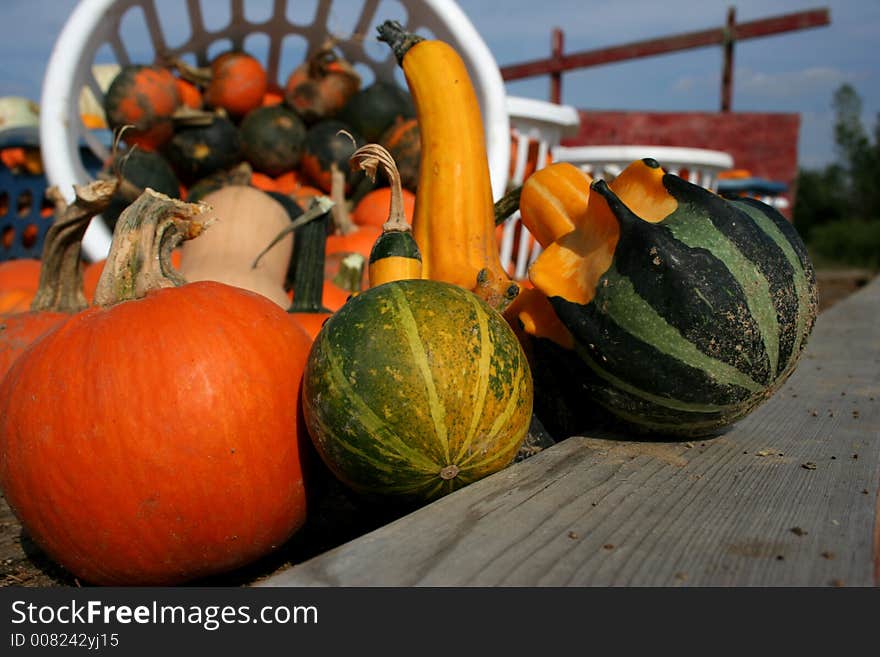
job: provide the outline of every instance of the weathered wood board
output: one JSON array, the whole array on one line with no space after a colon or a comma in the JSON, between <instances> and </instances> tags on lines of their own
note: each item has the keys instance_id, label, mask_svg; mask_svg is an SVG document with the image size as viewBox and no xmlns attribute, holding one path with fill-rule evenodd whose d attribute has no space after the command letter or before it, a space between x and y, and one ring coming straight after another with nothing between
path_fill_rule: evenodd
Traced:
<instances>
[{"instance_id":1,"label":"weathered wood board","mask_svg":"<svg viewBox=\"0 0 880 657\"><path fill-rule=\"evenodd\" d=\"M570 438L531 458L329 552L256 582L258 586L344 585L349 586L874 586L877 580L876 530L880 451L880 278L820 316L805 354L795 374L771 400L722 436L698 442L653 442L594 436Z\"/></svg>"}]
</instances>

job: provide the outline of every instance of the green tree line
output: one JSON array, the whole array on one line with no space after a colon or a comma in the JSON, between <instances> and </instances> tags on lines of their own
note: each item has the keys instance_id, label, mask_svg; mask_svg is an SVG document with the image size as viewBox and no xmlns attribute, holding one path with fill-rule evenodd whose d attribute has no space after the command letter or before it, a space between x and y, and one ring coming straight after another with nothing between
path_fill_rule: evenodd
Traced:
<instances>
[{"instance_id":1,"label":"green tree line","mask_svg":"<svg viewBox=\"0 0 880 657\"><path fill-rule=\"evenodd\" d=\"M867 133L861 120L862 99L850 84L844 84L835 91L833 98L835 117L834 131L836 147L836 161L821 170L800 169L798 178L794 212L795 225L819 264L880 268L880 115L875 123L873 135Z\"/></svg>"}]
</instances>

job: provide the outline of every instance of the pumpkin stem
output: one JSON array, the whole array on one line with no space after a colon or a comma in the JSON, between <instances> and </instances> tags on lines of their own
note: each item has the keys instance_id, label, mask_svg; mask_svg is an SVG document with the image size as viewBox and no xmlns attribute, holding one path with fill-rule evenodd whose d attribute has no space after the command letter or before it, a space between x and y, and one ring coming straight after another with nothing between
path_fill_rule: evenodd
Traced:
<instances>
[{"instance_id":1,"label":"pumpkin stem","mask_svg":"<svg viewBox=\"0 0 880 657\"><path fill-rule=\"evenodd\" d=\"M186 281L171 265L171 252L183 241L197 237L211 222L198 217L210 209L205 203L187 203L147 188L138 198L123 211L118 220L105 266L95 291L95 304L104 307L125 301L141 298L154 289L184 285Z\"/></svg>"},{"instance_id":2,"label":"pumpkin stem","mask_svg":"<svg viewBox=\"0 0 880 657\"><path fill-rule=\"evenodd\" d=\"M390 207L388 219L383 225L383 232L394 231L411 231L411 226L407 223L403 207L402 181L394 159L386 149L378 144L367 144L354 152L350 159L353 168L358 167L365 172L371 181L375 182L378 168L381 164L390 182Z\"/></svg>"},{"instance_id":3,"label":"pumpkin stem","mask_svg":"<svg viewBox=\"0 0 880 657\"><path fill-rule=\"evenodd\" d=\"M494 218L496 226L503 223L515 212L519 209L520 200L522 191L522 184L507 191L494 205Z\"/></svg>"},{"instance_id":4,"label":"pumpkin stem","mask_svg":"<svg viewBox=\"0 0 880 657\"><path fill-rule=\"evenodd\" d=\"M415 34L407 32L400 22L391 20L387 20L376 28L379 33L378 39L388 44L391 48L400 65L401 64L407 52L416 44L424 40L424 38Z\"/></svg>"},{"instance_id":5,"label":"pumpkin stem","mask_svg":"<svg viewBox=\"0 0 880 657\"><path fill-rule=\"evenodd\" d=\"M200 127L211 126L218 116L225 116L226 112L221 108L213 111L209 111L196 109L184 105L173 112L171 118L174 124L175 128L186 127Z\"/></svg>"},{"instance_id":6,"label":"pumpkin stem","mask_svg":"<svg viewBox=\"0 0 880 657\"><path fill-rule=\"evenodd\" d=\"M361 253L352 252L345 256L340 262L339 269L332 280L333 284L342 289L353 293L361 291L361 286L363 278L363 271L367 261Z\"/></svg>"},{"instance_id":7,"label":"pumpkin stem","mask_svg":"<svg viewBox=\"0 0 880 657\"><path fill-rule=\"evenodd\" d=\"M97 180L85 186L74 186L75 201L68 206L56 185L50 187L45 194L56 206L56 218L46 233L41 258L41 265L38 289L30 307L35 311L52 311L72 313L85 309L88 303L83 292L81 261L81 242L91 219L108 206L116 188L116 181Z\"/></svg>"},{"instance_id":8,"label":"pumpkin stem","mask_svg":"<svg viewBox=\"0 0 880 657\"><path fill-rule=\"evenodd\" d=\"M340 235L348 235L358 230L358 226L353 221L350 214L345 197L346 177L344 172L340 170L336 162L331 162L330 166L331 172L331 185L330 198L333 203L332 214L333 219L334 233Z\"/></svg>"},{"instance_id":9,"label":"pumpkin stem","mask_svg":"<svg viewBox=\"0 0 880 657\"><path fill-rule=\"evenodd\" d=\"M326 76L328 65L339 60L339 56L334 50L337 40L332 37L328 37L315 51L308 56L307 61L309 77L313 79L320 79Z\"/></svg>"},{"instance_id":10,"label":"pumpkin stem","mask_svg":"<svg viewBox=\"0 0 880 657\"><path fill-rule=\"evenodd\" d=\"M197 85L206 86L211 82L213 76L211 67L196 67L189 64L180 58L171 56L173 57L163 57L163 65L176 70L182 79Z\"/></svg>"}]
</instances>

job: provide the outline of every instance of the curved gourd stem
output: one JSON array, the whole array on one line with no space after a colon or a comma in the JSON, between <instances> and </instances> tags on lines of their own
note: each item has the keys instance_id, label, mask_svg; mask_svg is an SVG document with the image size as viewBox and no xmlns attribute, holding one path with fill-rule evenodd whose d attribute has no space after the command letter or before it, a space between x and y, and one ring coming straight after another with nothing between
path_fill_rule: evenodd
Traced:
<instances>
[{"instance_id":1,"label":"curved gourd stem","mask_svg":"<svg viewBox=\"0 0 880 657\"><path fill-rule=\"evenodd\" d=\"M55 219L44 238L38 289L31 304L31 311L52 311L74 313L86 308L89 304L84 294L81 264L82 239L92 218L106 209L117 187L117 180L97 180L85 186L74 186L75 199L69 206L56 186L47 189L47 196L56 206Z\"/></svg>"},{"instance_id":2,"label":"curved gourd stem","mask_svg":"<svg viewBox=\"0 0 880 657\"><path fill-rule=\"evenodd\" d=\"M506 192L494 205L494 218L496 226L503 223L519 209L521 195L523 187L519 185Z\"/></svg>"},{"instance_id":3,"label":"curved gourd stem","mask_svg":"<svg viewBox=\"0 0 880 657\"><path fill-rule=\"evenodd\" d=\"M345 196L346 179L345 172L341 171L336 162L331 162L330 166L331 176L331 188L329 197L333 205L331 213L333 218L334 233L340 235L348 235L360 229L353 221L349 212Z\"/></svg>"},{"instance_id":4,"label":"curved gourd stem","mask_svg":"<svg viewBox=\"0 0 880 657\"><path fill-rule=\"evenodd\" d=\"M399 64L402 64L404 57L411 48L418 43L424 40L424 38L414 33L408 33L398 21L386 21L377 27L379 34L379 40L384 42L389 45Z\"/></svg>"},{"instance_id":5,"label":"curved gourd stem","mask_svg":"<svg viewBox=\"0 0 880 657\"><path fill-rule=\"evenodd\" d=\"M192 66L182 59L178 57L165 57L163 63L164 66L175 69L183 80L201 86L207 86L211 81L213 77L212 69L209 67L200 67Z\"/></svg>"},{"instance_id":6,"label":"curved gourd stem","mask_svg":"<svg viewBox=\"0 0 880 657\"><path fill-rule=\"evenodd\" d=\"M369 259L369 278L371 287L398 280L417 279L422 277L422 256L406 218L403 204L402 181L394 159L388 151L379 144L368 144L356 150L349 160L353 168L358 167L366 173L367 177L374 181L380 165L390 182L390 205L388 218L382 227L382 232L373 245Z\"/></svg>"},{"instance_id":7,"label":"curved gourd stem","mask_svg":"<svg viewBox=\"0 0 880 657\"><path fill-rule=\"evenodd\" d=\"M171 253L182 241L195 238L211 223L199 217L211 208L205 203L188 203L171 198L149 188L120 214L106 263L95 292L95 304L104 307L125 301L144 297L151 290L182 285L187 282L171 265Z\"/></svg>"},{"instance_id":8,"label":"curved gourd stem","mask_svg":"<svg viewBox=\"0 0 880 657\"><path fill-rule=\"evenodd\" d=\"M364 171L371 181L375 182L378 169L381 165L390 182L390 206L388 219L383 225L383 232L392 231L411 231L411 226L407 223L404 208L402 186L402 180L393 157L385 148L378 144L368 144L358 149L352 154L350 161L353 167L357 166Z\"/></svg>"}]
</instances>

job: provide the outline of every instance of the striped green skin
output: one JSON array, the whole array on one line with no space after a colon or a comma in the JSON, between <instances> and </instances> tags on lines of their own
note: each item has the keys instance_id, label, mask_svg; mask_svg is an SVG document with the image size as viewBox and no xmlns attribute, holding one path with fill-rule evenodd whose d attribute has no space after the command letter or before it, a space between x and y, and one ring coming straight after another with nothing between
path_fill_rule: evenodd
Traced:
<instances>
[{"instance_id":1,"label":"striped green skin","mask_svg":"<svg viewBox=\"0 0 880 657\"><path fill-rule=\"evenodd\" d=\"M422 258L416 242L411 231L392 230L383 232L376 240L371 250L369 259L369 263L372 264L382 259L392 257L399 257L412 259L421 262Z\"/></svg>"},{"instance_id":2,"label":"striped green skin","mask_svg":"<svg viewBox=\"0 0 880 657\"><path fill-rule=\"evenodd\" d=\"M357 491L424 501L437 498L505 467L513 460L527 432L532 412L533 392L531 375L524 352L505 319L470 292L449 284L427 280L402 280L380 285L352 298L328 320L312 346L304 376L303 407L307 427L320 456L338 478Z\"/></svg>"},{"instance_id":3,"label":"striped green skin","mask_svg":"<svg viewBox=\"0 0 880 657\"><path fill-rule=\"evenodd\" d=\"M805 248L793 227L774 208L750 199L728 201L669 173L662 178L665 189L677 200L678 208L659 223L649 223L634 215L602 180L594 184L592 190L605 198L620 224L620 237L610 269L600 278L595 298L585 307L558 297L550 298L555 310L576 339L577 364L568 363L577 386L617 417L644 431L681 436L711 435L741 418L774 393L792 372L816 320L817 300L814 271Z\"/></svg>"}]
</instances>

